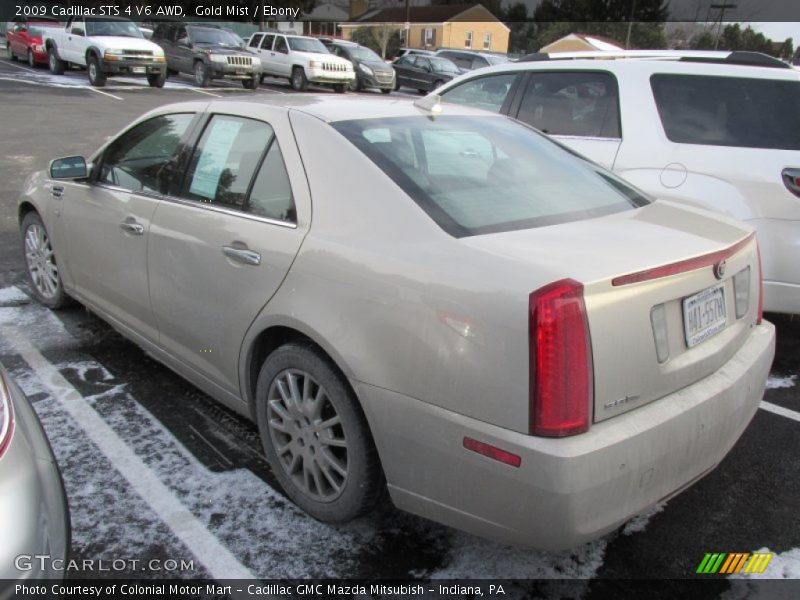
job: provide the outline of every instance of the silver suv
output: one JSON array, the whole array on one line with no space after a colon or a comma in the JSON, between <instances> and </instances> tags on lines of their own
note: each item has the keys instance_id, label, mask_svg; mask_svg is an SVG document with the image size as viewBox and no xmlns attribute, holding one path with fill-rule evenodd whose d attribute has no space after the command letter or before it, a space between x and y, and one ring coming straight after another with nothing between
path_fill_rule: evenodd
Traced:
<instances>
[{"instance_id":1,"label":"silver suv","mask_svg":"<svg viewBox=\"0 0 800 600\"><path fill-rule=\"evenodd\" d=\"M550 135L577 152L610 169L655 196L715 210L751 223L758 231L764 270L765 311L800 313L800 262L795 258L800 239L800 73L781 61L757 53L641 51L530 55L519 62L476 70L457 78L435 92L446 102L475 106L514 117Z\"/></svg>"}]
</instances>

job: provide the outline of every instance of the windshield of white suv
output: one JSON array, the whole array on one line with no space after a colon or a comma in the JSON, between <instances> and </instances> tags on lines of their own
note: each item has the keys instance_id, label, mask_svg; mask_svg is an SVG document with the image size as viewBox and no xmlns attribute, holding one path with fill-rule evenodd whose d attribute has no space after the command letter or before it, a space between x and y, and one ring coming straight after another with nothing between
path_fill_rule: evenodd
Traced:
<instances>
[{"instance_id":1,"label":"windshield of white suv","mask_svg":"<svg viewBox=\"0 0 800 600\"><path fill-rule=\"evenodd\" d=\"M124 37L143 38L144 36L135 24L129 21L125 21L105 19L86 19L86 36L115 36Z\"/></svg>"},{"instance_id":2,"label":"windshield of white suv","mask_svg":"<svg viewBox=\"0 0 800 600\"><path fill-rule=\"evenodd\" d=\"M651 85L660 117L667 136L671 141L679 143L771 149L800 150L800 81L732 77L671 74L656 74L651 77Z\"/></svg>"},{"instance_id":3,"label":"windshield of white suv","mask_svg":"<svg viewBox=\"0 0 800 600\"><path fill-rule=\"evenodd\" d=\"M357 120L337 122L331 125L357 147L399 186L445 231L456 237L531 228L585 219L640 207L651 201L645 195L602 168L565 150L531 128L503 117L439 116L434 119L419 116L412 117Z\"/></svg>"},{"instance_id":4,"label":"windshield of white suv","mask_svg":"<svg viewBox=\"0 0 800 600\"><path fill-rule=\"evenodd\" d=\"M290 49L294 51L329 54L328 49L319 40L315 39L295 37L289 37L287 38Z\"/></svg>"},{"instance_id":5,"label":"windshield of white suv","mask_svg":"<svg viewBox=\"0 0 800 600\"><path fill-rule=\"evenodd\" d=\"M243 41L232 33L221 29L207 28L202 28L190 27L188 30L193 43L201 44L205 44L235 48L239 48L243 46Z\"/></svg>"}]
</instances>

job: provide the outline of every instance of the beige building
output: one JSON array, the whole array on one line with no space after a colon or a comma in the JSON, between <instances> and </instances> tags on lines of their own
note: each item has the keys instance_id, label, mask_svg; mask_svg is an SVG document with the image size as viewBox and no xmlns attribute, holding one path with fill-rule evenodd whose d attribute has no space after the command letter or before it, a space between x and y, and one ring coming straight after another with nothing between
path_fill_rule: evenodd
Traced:
<instances>
[{"instance_id":1,"label":"beige building","mask_svg":"<svg viewBox=\"0 0 800 600\"><path fill-rule=\"evenodd\" d=\"M571 33L541 48L539 52L545 53L568 52L597 51L616 51L625 49L623 45L616 41L607 37L578 33Z\"/></svg>"},{"instance_id":2,"label":"beige building","mask_svg":"<svg viewBox=\"0 0 800 600\"><path fill-rule=\"evenodd\" d=\"M498 19L482 5L463 5L411 6L408 11L402 6L368 11L347 23L339 24L343 39L349 39L355 29L362 27L374 27L384 30L398 30L404 38L403 43L404 47L434 50L441 48L447 48L504 53L508 52L509 36L509 28ZM406 30L409 36L405 40Z\"/></svg>"}]
</instances>

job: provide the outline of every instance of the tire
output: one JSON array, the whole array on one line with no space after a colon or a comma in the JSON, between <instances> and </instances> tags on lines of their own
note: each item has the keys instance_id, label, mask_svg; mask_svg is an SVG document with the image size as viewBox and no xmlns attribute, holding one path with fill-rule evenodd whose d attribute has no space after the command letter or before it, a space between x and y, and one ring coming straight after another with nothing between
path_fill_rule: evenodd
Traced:
<instances>
[{"instance_id":1,"label":"tire","mask_svg":"<svg viewBox=\"0 0 800 600\"><path fill-rule=\"evenodd\" d=\"M242 80L242 84L245 89L251 90L255 90L258 88L260 81L260 77L256 76L254 78Z\"/></svg>"},{"instance_id":2,"label":"tire","mask_svg":"<svg viewBox=\"0 0 800 600\"><path fill-rule=\"evenodd\" d=\"M153 74L147 76L148 83L150 87L157 88L163 88L165 84L167 77L166 73L159 73Z\"/></svg>"},{"instance_id":3,"label":"tire","mask_svg":"<svg viewBox=\"0 0 800 600\"><path fill-rule=\"evenodd\" d=\"M17 61L17 59L16 55L12 51L10 42L7 42L6 47L6 53L9 60L13 61Z\"/></svg>"},{"instance_id":4,"label":"tire","mask_svg":"<svg viewBox=\"0 0 800 600\"><path fill-rule=\"evenodd\" d=\"M94 87L101 87L105 86L107 79L106 75L102 71L99 59L95 55L91 55L88 59L87 64L89 82Z\"/></svg>"},{"instance_id":5,"label":"tire","mask_svg":"<svg viewBox=\"0 0 800 600\"><path fill-rule=\"evenodd\" d=\"M27 214L21 224L21 239L27 274L31 289L34 295L40 303L52 309L58 309L68 305L71 301L70 297L65 293L58 269L56 257L51 245L48 233L39 215L32 211Z\"/></svg>"},{"instance_id":6,"label":"tire","mask_svg":"<svg viewBox=\"0 0 800 600\"><path fill-rule=\"evenodd\" d=\"M27 54L27 63L29 67L34 68L36 67L36 63L32 50L28 49Z\"/></svg>"},{"instance_id":7,"label":"tire","mask_svg":"<svg viewBox=\"0 0 800 600\"><path fill-rule=\"evenodd\" d=\"M295 67L292 71L291 82L291 86L293 90L298 91L306 91L308 87L308 81L303 68L301 67Z\"/></svg>"},{"instance_id":8,"label":"tire","mask_svg":"<svg viewBox=\"0 0 800 600\"><path fill-rule=\"evenodd\" d=\"M399 80L400 79L396 79L395 88L394 86L394 91L399 91L399 90L401 86Z\"/></svg>"},{"instance_id":9,"label":"tire","mask_svg":"<svg viewBox=\"0 0 800 600\"><path fill-rule=\"evenodd\" d=\"M256 393L257 422L263 446L274 475L290 499L315 519L328 523L345 523L369 511L380 497L384 486L382 471L367 423L356 398L344 378L324 354L312 344L290 343L279 348L267 358L259 374ZM320 426L338 420L325 429Z\"/></svg>"},{"instance_id":10,"label":"tire","mask_svg":"<svg viewBox=\"0 0 800 600\"><path fill-rule=\"evenodd\" d=\"M64 61L59 58L57 51L55 47L51 47L48 51L48 65L51 72L56 75L61 75L64 73L66 65Z\"/></svg>"},{"instance_id":11,"label":"tire","mask_svg":"<svg viewBox=\"0 0 800 600\"><path fill-rule=\"evenodd\" d=\"M209 83L210 78L209 77L207 65L202 61L199 60L194 63L194 78L195 84L199 87L207 87Z\"/></svg>"},{"instance_id":12,"label":"tire","mask_svg":"<svg viewBox=\"0 0 800 600\"><path fill-rule=\"evenodd\" d=\"M388 94L393 90L385 88L381 88L381 93L386 94Z\"/></svg>"},{"instance_id":13,"label":"tire","mask_svg":"<svg viewBox=\"0 0 800 600\"><path fill-rule=\"evenodd\" d=\"M425 95L429 92L427 90L423 89L419 89L417 90L420 95Z\"/></svg>"},{"instance_id":14,"label":"tire","mask_svg":"<svg viewBox=\"0 0 800 600\"><path fill-rule=\"evenodd\" d=\"M356 78L349 82L347 86L349 90L353 92L360 91L361 91L363 87L362 84L361 80L357 77Z\"/></svg>"},{"instance_id":15,"label":"tire","mask_svg":"<svg viewBox=\"0 0 800 600\"><path fill-rule=\"evenodd\" d=\"M347 89L347 85L345 84L334 84L333 87L335 93L339 94L343 94L345 93Z\"/></svg>"}]
</instances>

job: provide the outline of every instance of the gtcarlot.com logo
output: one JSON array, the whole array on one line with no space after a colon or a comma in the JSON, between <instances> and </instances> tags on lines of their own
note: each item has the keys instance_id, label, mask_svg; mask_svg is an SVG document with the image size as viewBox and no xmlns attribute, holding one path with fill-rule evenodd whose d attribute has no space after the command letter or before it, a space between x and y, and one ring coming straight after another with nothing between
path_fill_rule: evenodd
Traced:
<instances>
[{"instance_id":1,"label":"gtcarlot.com logo","mask_svg":"<svg viewBox=\"0 0 800 600\"><path fill-rule=\"evenodd\" d=\"M773 557L773 553L757 553L706 553L696 571L699 574L736 574L741 573L750 574L763 573Z\"/></svg>"}]
</instances>

